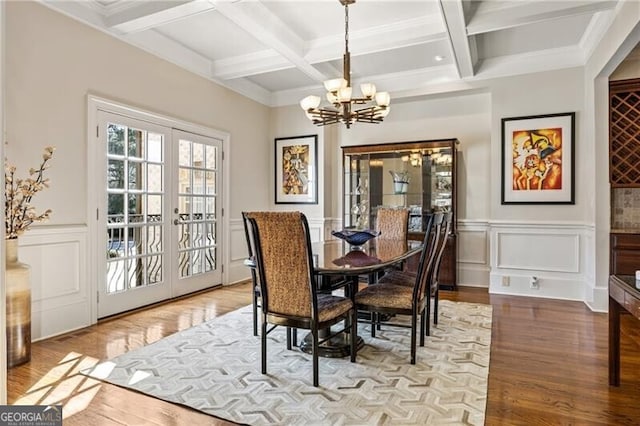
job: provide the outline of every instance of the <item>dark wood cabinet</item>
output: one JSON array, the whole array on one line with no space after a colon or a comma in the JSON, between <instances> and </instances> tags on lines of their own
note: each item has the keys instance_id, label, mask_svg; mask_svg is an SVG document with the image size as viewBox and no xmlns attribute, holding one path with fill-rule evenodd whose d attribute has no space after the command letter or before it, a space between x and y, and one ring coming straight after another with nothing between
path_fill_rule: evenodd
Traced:
<instances>
[{"instance_id":1,"label":"dark wood cabinet","mask_svg":"<svg viewBox=\"0 0 640 426\"><path fill-rule=\"evenodd\" d=\"M391 143L375 145L344 146L343 151L343 227L370 228L375 226L376 212L381 207L399 207L408 208L410 212L409 227L409 238L422 240L424 236L425 216L431 213L445 211L453 211L453 224L443 255L439 277L441 289L457 289L457 251L456 216L457 205L456 164L458 140L454 139Z\"/></svg>"},{"instance_id":2,"label":"dark wood cabinet","mask_svg":"<svg viewBox=\"0 0 640 426\"><path fill-rule=\"evenodd\" d=\"M610 236L610 275L635 275L635 271L640 269L640 234L628 233L612 233Z\"/></svg>"}]
</instances>

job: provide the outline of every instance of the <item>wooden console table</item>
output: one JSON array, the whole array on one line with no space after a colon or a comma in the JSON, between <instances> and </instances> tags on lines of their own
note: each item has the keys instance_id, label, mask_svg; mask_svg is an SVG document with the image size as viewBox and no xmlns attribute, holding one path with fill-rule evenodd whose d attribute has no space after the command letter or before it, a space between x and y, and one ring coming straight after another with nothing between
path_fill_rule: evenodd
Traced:
<instances>
[{"instance_id":1,"label":"wooden console table","mask_svg":"<svg viewBox=\"0 0 640 426\"><path fill-rule=\"evenodd\" d=\"M612 275L609 279L609 384L615 386L619 386L620 382L620 316L621 312L626 311L632 314L635 318L640 319L640 288L636 287L636 281L635 276L627 275Z\"/></svg>"}]
</instances>

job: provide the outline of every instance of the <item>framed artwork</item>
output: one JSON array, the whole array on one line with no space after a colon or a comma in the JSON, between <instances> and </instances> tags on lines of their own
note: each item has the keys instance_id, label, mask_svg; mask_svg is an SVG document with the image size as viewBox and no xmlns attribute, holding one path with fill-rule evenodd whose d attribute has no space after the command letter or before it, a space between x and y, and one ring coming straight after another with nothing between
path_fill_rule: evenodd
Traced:
<instances>
[{"instance_id":1,"label":"framed artwork","mask_svg":"<svg viewBox=\"0 0 640 426\"><path fill-rule=\"evenodd\" d=\"M575 204L574 194L575 190L574 178L575 112L533 116L502 118L502 177L501 200L502 204Z\"/></svg>"},{"instance_id":2,"label":"framed artwork","mask_svg":"<svg viewBox=\"0 0 640 426\"><path fill-rule=\"evenodd\" d=\"M275 138L275 204L318 204L317 157L317 135Z\"/></svg>"}]
</instances>

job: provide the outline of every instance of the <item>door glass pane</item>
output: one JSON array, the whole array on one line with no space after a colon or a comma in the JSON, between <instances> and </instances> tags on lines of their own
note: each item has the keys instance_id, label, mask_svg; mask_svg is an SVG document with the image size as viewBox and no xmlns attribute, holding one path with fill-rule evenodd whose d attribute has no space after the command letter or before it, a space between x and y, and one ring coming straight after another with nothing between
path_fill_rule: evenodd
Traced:
<instances>
[{"instance_id":1,"label":"door glass pane","mask_svg":"<svg viewBox=\"0 0 640 426\"><path fill-rule=\"evenodd\" d=\"M142 158L143 140L144 134L143 130L129 129L128 147L127 152L128 150L128 156L132 158Z\"/></svg>"},{"instance_id":2,"label":"door glass pane","mask_svg":"<svg viewBox=\"0 0 640 426\"><path fill-rule=\"evenodd\" d=\"M119 125L110 123L107 127L108 154L113 155L124 155L125 137L125 131L126 127Z\"/></svg>"},{"instance_id":3,"label":"door glass pane","mask_svg":"<svg viewBox=\"0 0 640 426\"><path fill-rule=\"evenodd\" d=\"M191 166L191 142L184 140L179 140L179 166Z\"/></svg>"},{"instance_id":4,"label":"door glass pane","mask_svg":"<svg viewBox=\"0 0 640 426\"><path fill-rule=\"evenodd\" d=\"M130 161L128 163L128 189L143 189L144 186L142 177L143 175L143 171L144 165L141 163Z\"/></svg>"},{"instance_id":5,"label":"door glass pane","mask_svg":"<svg viewBox=\"0 0 640 426\"><path fill-rule=\"evenodd\" d=\"M151 162L163 162L163 136L160 134L149 133L148 136L147 150L146 151L147 160Z\"/></svg>"},{"instance_id":6,"label":"door glass pane","mask_svg":"<svg viewBox=\"0 0 640 426\"><path fill-rule=\"evenodd\" d=\"M107 167L107 180L109 188L117 188L124 189L124 161L117 159L109 159Z\"/></svg>"},{"instance_id":7,"label":"door glass pane","mask_svg":"<svg viewBox=\"0 0 640 426\"><path fill-rule=\"evenodd\" d=\"M163 202L162 204L163 196L161 195L148 195L147 198L148 202L147 207L147 216L149 222L158 222L162 221L162 214Z\"/></svg>"},{"instance_id":8,"label":"door glass pane","mask_svg":"<svg viewBox=\"0 0 640 426\"><path fill-rule=\"evenodd\" d=\"M206 148L206 162L205 167L208 169L215 170L217 166L217 147L207 145Z\"/></svg>"},{"instance_id":9,"label":"door glass pane","mask_svg":"<svg viewBox=\"0 0 640 426\"><path fill-rule=\"evenodd\" d=\"M157 164L149 164L147 167L147 180L148 192L162 192L163 188L163 179L162 166Z\"/></svg>"},{"instance_id":10,"label":"door glass pane","mask_svg":"<svg viewBox=\"0 0 640 426\"><path fill-rule=\"evenodd\" d=\"M216 173L211 171L207 172L205 172L205 178L206 194L211 195L215 195L216 191Z\"/></svg>"}]
</instances>

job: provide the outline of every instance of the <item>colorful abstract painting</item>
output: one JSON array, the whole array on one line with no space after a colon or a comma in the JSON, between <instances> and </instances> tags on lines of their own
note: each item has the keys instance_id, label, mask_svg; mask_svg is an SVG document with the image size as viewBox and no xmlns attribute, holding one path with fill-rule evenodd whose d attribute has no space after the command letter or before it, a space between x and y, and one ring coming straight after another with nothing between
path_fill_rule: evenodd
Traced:
<instances>
[{"instance_id":1,"label":"colorful abstract painting","mask_svg":"<svg viewBox=\"0 0 640 426\"><path fill-rule=\"evenodd\" d=\"M532 204L536 203L551 204L574 204L574 129L575 113L563 113L535 116L506 118L502 119L502 204Z\"/></svg>"},{"instance_id":2,"label":"colorful abstract painting","mask_svg":"<svg viewBox=\"0 0 640 426\"><path fill-rule=\"evenodd\" d=\"M276 204L317 204L317 134L316 135L302 136L279 138L275 139L275 200Z\"/></svg>"}]
</instances>

